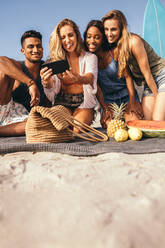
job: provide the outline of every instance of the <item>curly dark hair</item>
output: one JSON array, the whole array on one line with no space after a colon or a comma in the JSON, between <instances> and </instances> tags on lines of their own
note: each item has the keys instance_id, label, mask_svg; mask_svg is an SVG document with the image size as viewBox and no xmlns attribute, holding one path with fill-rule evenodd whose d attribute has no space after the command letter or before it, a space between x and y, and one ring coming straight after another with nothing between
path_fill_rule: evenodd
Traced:
<instances>
[{"instance_id":1,"label":"curly dark hair","mask_svg":"<svg viewBox=\"0 0 165 248\"><path fill-rule=\"evenodd\" d=\"M84 46L87 52L88 50L88 48L86 44L86 40L88 29L93 26L99 29L100 33L101 32L103 36L101 47L103 50L104 51L110 50L109 49L109 44L104 32L104 28L103 23L99 20L91 20L88 24L85 31L83 35L84 39Z\"/></svg>"}]
</instances>

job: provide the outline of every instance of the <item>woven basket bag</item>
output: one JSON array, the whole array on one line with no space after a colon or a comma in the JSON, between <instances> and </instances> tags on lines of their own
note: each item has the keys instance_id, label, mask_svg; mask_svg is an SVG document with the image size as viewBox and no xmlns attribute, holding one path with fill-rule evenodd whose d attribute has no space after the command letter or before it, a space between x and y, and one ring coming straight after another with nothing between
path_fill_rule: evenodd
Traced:
<instances>
[{"instance_id":1,"label":"woven basket bag","mask_svg":"<svg viewBox=\"0 0 165 248\"><path fill-rule=\"evenodd\" d=\"M46 143L44 142L52 143L56 143L68 141L74 139L75 135L83 139L91 141L108 141L108 136L99 131L91 127L86 124L76 120L70 113L68 109L61 105L59 105L49 108L40 106L36 106L31 109L26 125L25 131L26 135L26 143ZM82 134L73 132L73 127L78 128Z\"/></svg>"}]
</instances>

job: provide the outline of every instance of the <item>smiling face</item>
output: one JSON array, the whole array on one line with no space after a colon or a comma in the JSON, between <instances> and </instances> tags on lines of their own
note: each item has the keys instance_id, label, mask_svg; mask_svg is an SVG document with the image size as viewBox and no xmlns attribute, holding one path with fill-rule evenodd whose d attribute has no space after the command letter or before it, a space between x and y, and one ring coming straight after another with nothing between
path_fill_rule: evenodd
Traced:
<instances>
[{"instance_id":1,"label":"smiling face","mask_svg":"<svg viewBox=\"0 0 165 248\"><path fill-rule=\"evenodd\" d=\"M87 46L89 51L93 53L94 53L98 52L101 47L103 36L99 29L97 27L93 26L92 26L88 29L86 37L86 46Z\"/></svg>"},{"instance_id":2,"label":"smiling face","mask_svg":"<svg viewBox=\"0 0 165 248\"><path fill-rule=\"evenodd\" d=\"M109 43L112 43L117 42L120 37L121 32L119 26L119 24L118 20L114 19L107 19L106 21L105 19L104 26L105 34L107 38Z\"/></svg>"},{"instance_id":3,"label":"smiling face","mask_svg":"<svg viewBox=\"0 0 165 248\"><path fill-rule=\"evenodd\" d=\"M30 38L26 38L23 43L21 51L25 56L27 60L33 63L37 63L37 62L41 61L43 54L43 49L41 40L39 38L29 37Z\"/></svg>"},{"instance_id":4,"label":"smiling face","mask_svg":"<svg viewBox=\"0 0 165 248\"><path fill-rule=\"evenodd\" d=\"M60 32L60 37L62 44L63 47L66 52L71 53L75 52L77 45L77 37L75 32L72 26L68 25L64 25L66 26L61 27Z\"/></svg>"}]
</instances>

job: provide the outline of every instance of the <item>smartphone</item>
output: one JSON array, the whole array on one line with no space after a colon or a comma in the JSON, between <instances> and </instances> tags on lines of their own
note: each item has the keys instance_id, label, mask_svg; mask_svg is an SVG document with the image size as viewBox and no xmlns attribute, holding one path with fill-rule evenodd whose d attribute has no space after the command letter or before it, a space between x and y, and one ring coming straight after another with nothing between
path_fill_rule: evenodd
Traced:
<instances>
[{"instance_id":1,"label":"smartphone","mask_svg":"<svg viewBox=\"0 0 165 248\"><path fill-rule=\"evenodd\" d=\"M67 60L60 60L52 62L42 64L41 68L48 67L50 70L50 68L52 69L52 73L55 74L59 74L65 72L67 70L69 70L69 65Z\"/></svg>"}]
</instances>

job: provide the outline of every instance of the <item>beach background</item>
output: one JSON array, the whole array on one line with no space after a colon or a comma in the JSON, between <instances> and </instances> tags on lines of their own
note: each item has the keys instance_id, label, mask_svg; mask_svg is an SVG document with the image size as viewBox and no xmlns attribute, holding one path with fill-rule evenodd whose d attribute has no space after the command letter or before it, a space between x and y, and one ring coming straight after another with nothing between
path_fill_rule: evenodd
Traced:
<instances>
[{"instance_id":1,"label":"beach background","mask_svg":"<svg viewBox=\"0 0 165 248\"><path fill-rule=\"evenodd\" d=\"M165 248L164 228L165 222L165 202L164 198L165 184L165 153L141 154L107 153L96 156L82 157L50 152L19 152L8 154L0 155L0 248L89 248ZM3 24L1 28L1 55L6 55L17 59L21 59L19 38L24 31L30 29L35 29L43 33L43 43L46 57L48 53L48 39L51 32L58 21L66 17L72 18L80 27L82 33L87 23L90 19L99 19L109 10L115 8L120 9L125 12L128 19L131 31L142 34L142 26L144 10L147 0L142 0L135 2L131 0L126 1L84 1L80 2L74 1L32 1L6 0L1 3L1 14L0 19ZM93 127L100 127L98 114ZM165 5L164 0L159 1Z\"/></svg>"}]
</instances>

